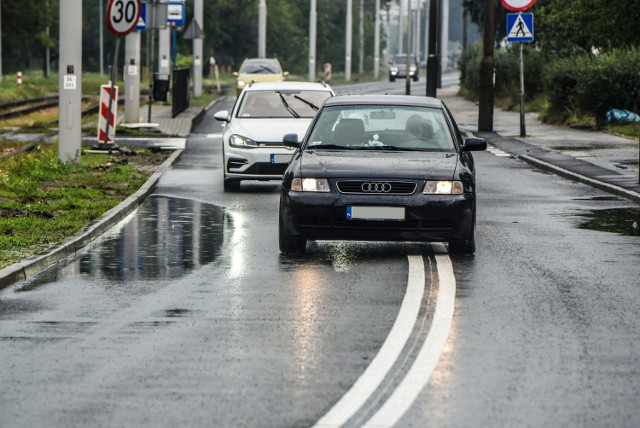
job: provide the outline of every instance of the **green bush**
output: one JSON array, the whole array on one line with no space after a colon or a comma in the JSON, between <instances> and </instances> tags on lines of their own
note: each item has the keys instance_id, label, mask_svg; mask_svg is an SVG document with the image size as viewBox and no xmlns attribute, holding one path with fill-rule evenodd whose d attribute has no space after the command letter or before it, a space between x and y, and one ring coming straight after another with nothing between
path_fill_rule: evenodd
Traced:
<instances>
[{"instance_id":1,"label":"green bush","mask_svg":"<svg viewBox=\"0 0 640 428\"><path fill-rule=\"evenodd\" d=\"M563 120L572 115L588 115L593 117L597 125L602 125L607 111L614 108L631 110L637 112L640 105L640 73L638 69L640 62L640 49L626 49L598 55L584 55L558 59L548 64L545 68L545 90L549 97L549 114L557 119Z\"/></svg>"},{"instance_id":2,"label":"green bush","mask_svg":"<svg viewBox=\"0 0 640 428\"><path fill-rule=\"evenodd\" d=\"M520 54L518 45L514 45L507 51L496 50L494 54L495 62L495 97L504 99L518 98L520 94ZM540 94L543 88L542 72L545 62L542 52L525 45L523 54L525 85L525 96L529 100ZM463 88L477 96L479 86L480 64L483 57L483 49L482 44L475 44L464 52L458 61L461 74L460 80Z\"/></svg>"}]
</instances>

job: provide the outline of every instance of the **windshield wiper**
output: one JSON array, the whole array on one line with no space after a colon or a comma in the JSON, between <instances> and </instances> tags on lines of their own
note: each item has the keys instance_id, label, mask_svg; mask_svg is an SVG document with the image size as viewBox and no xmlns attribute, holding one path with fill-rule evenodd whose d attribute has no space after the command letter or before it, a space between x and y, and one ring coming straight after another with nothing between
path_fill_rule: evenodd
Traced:
<instances>
[{"instance_id":1,"label":"windshield wiper","mask_svg":"<svg viewBox=\"0 0 640 428\"><path fill-rule=\"evenodd\" d=\"M311 145L307 147L308 150L319 149L340 150L352 150L357 149L357 147L349 146L345 146L333 144L314 144L316 145Z\"/></svg>"},{"instance_id":2,"label":"windshield wiper","mask_svg":"<svg viewBox=\"0 0 640 428\"><path fill-rule=\"evenodd\" d=\"M313 103L303 98L298 95L294 95L294 99L295 98L310 106L312 109L316 111L320 108Z\"/></svg>"},{"instance_id":3,"label":"windshield wiper","mask_svg":"<svg viewBox=\"0 0 640 428\"><path fill-rule=\"evenodd\" d=\"M284 96L280 91L276 91L276 93L280 96L282 103L290 114L296 118L300 118L301 116L292 108L290 106L286 100Z\"/></svg>"}]
</instances>

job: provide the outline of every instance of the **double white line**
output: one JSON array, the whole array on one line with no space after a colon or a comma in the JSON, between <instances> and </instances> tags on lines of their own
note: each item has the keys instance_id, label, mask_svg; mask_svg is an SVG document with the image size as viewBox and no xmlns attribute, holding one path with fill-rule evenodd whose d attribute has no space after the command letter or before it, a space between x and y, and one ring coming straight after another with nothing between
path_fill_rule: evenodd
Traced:
<instances>
[{"instance_id":1,"label":"double white line","mask_svg":"<svg viewBox=\"0 0 640 428\"><path fill-rule=\"evenodd\" d=\"M375 358L346 394L315 424L313 428L330 428L341 427L360 410L367 400L373 395L398 359L410 336L418 317L425 290L425 267L422 255L408 255L409 266L408 285L398 316L388 336ZM447 340L452 323L455 299L456 283L450 258L445 254L435 254L439 283L439 288L434 315L430 330L413 364L403 379L387 400L379 409L363 426L367 427L391 427L396 424L409 408L427 383L439 359Z\"/></svg>"}]
</instances>

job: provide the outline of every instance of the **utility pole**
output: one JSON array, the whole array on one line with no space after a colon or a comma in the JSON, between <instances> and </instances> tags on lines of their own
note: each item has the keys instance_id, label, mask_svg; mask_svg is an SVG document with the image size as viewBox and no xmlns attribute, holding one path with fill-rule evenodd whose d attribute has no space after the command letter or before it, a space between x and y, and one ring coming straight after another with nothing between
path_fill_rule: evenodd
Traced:
<instances>
[{"instance_id":1,"label":"utility pole","mask_svg":"<svg viewBox=\"0 0 640 428\"><path fill-rule=\"evenodd\" d=\"M308 80L311 82L315 81L316 77L316 48L317 26L317 0L311 0L310 6L309 27L309 69Z\"/></svg>"},{"instance_id":2,"label":"utility pole","mask_svg":"<svg viewBox=\"0 0 640 428\"><path fill-rule=\"evenodd\" d=\"M203 79L203 42L201 34L193 38L193 72L194 78L193 87L194 97L199 97L202 95ZM197 29L204 29L203 22L204 15L203 8L203 0L194 0L194 21L192 25L194 25L194 31L197 32Z\"/></svg>"},{"instance_id":3,"label":"utility pole","mask_svg":"<svg viewBox=\"0 0 640 428\"><path fill-rule=\"evenodd\" d=\"M404 26L404 16L403 12L404 8L404 2L409 0L400 0L399 6L398 23L398 48L397 53L405 53L403 44Z\"/></svg>"},{"instance_id":4,"label":"utility pole","mask_svg":"<svg viewBox=\"0 0 640 428\"><path fill-rule=\"evenodd\" d=\"M125 102L125 123L140 123L140 62L141 40L141 33L138 31L133 31L125 36L125 59L124 70Z\"/></svg>"},{"instance_id":5,"label":"utility pole","mask_svg":"<svg viewBox=\"0 0 640 428\"><path fill-rule=\"evenodd\" d=\"M82 63L82 2L75 0L60 0L59 11L60 21L59 43L60 47L59 66L59 123L58 127L59 143L59 160L64 163L79 162L81 147L81 127Z\"/></svg>"},{"instance_id":6,"label":"utility pole","mask_svg":"<svg viewBox=\"0 0 640 428\"><path fill-rule=\"evenodd\" d=\"M495 26L495 4L494 0L484 0L484 26L483 43L484 55L480 65L479 100L478 131L485 132L489 132L493 131L494 84L494 72L495 66L494 62Z\"/></svg>"},{"instance_id":7,"label":"utility pole","mask_svg":"<svg viewBox=\"0 0 640 428\"><path fill-rule=\"evenodd\" d=\"M351 60L352 50L352 0L347 0L346 28L345 55L345 81L350 83L351 79L351 66L352 58Z\"/></svg>"},{"instance_id":8,"label":"utility pole","mask_svg":"<svg viewBox=\"0 0 640 428\"><path fill-rule=\"evenodd\" d=\"M412 19L411 0L407 0L407 25L406 44L407 48L406 55L405 83L405 94L410 96L411 92L411 80L410 71L412 51L411 41L412 39Z\"/></svg>"},{"instance_id":9,"label":"utility pole","mask_svg":"<svg viewBox=\"0 0 640 428\"><path fill-rule=\"evenodd\" d=\"M258 58L266 58L266 40L267 18L267 11L266 0L260 0L259 7L259 25L258 34L259 38L258 43Z\"/></svg>"},{"instance_id":10,"label":"utility pole","mask_svg":"<svg viewBox=\"0 0 640 428\"><path fill-rule=\"evenodd\" d=\"M375 7L375 17L374 21L375 25L374 36L374 79L379 79L380 63L380 0L376 0Z\"/></svg>"},{"instance_id":11,"label":"utility pole","mask_svg":"<svg viewBox=\"0 0 640 428\"><path fill-rule=\"evenodd\" d=\"M430 0L429 17L429 28L427 68L427 74L426 95L430 97L436 97L438 83L439 67L439 59L437 53L437 42L439 9L438 4L438 0Z\"/></svg>"}]
</instances>

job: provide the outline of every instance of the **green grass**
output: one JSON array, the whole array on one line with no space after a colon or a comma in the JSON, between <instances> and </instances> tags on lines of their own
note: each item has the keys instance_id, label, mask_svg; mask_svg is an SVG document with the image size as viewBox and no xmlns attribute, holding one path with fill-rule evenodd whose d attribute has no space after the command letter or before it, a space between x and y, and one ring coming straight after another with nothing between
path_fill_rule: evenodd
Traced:
<instances>
[{"instance_id":1,"label":"green grass","mask_svg":"<svg viewBox=\"0 0 640 428\"><path fill-rule=\"evenodd\" d=\"M61 241L77 232L136 191L166 158L169 153L153 153L143 150L132 156L82 153L80 164L63 164L58 161L58 145L39 145L34 150L0 161L0 268L5 267Z\"/></svg>"}]
</instances>

